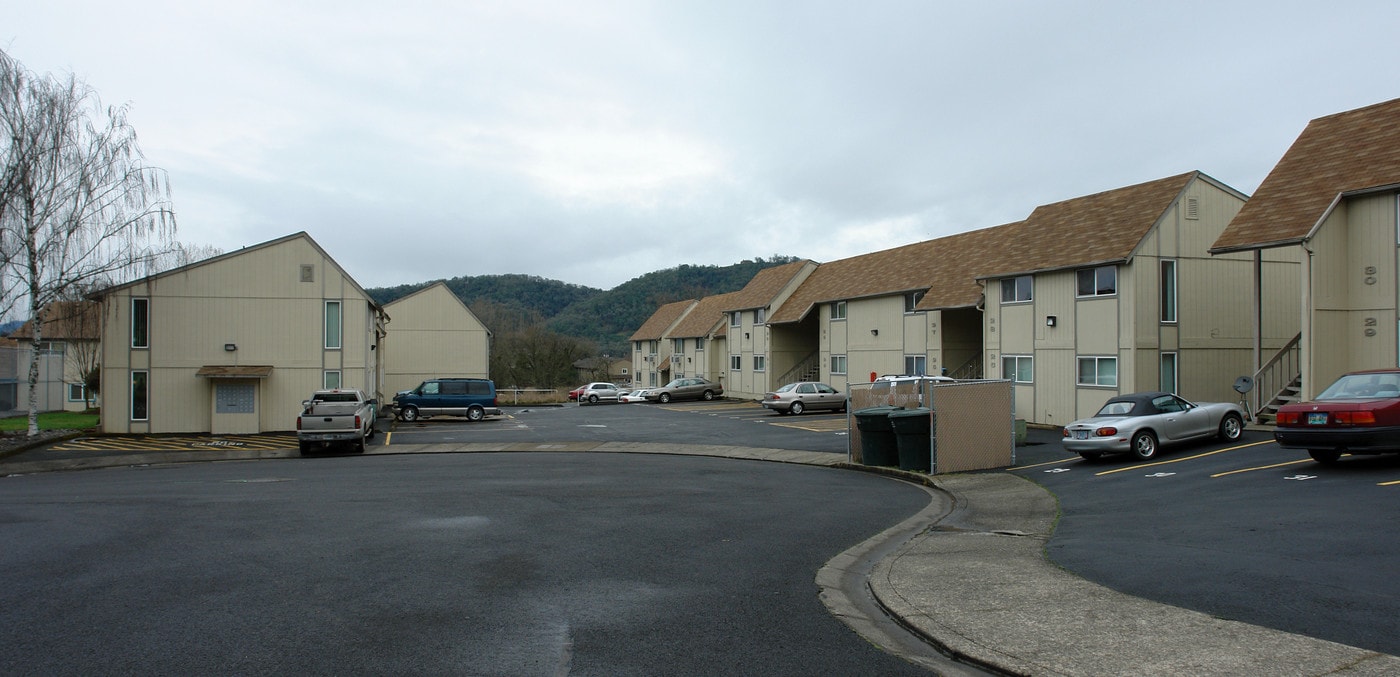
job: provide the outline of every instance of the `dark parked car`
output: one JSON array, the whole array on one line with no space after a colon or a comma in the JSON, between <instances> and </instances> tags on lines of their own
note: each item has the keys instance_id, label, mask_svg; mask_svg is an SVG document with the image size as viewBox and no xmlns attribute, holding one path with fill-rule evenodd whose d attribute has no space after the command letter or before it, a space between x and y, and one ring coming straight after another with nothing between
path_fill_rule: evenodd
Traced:
<instances>
[{"instance_id":1,"label":"dark parked car","mask_svg":"<svg viewBox=\"0 0 1400 677\"><path fill-rule=\"evenodd\" d=\"M667 403L673 400L694 399L699 399L708 401L723 395L723 386L707 379L696 377L675 379L660 388L649 388L645 398L651 402Z\"/></svg>"},{"instance_id":2,"label":"dark parked car","mask_svg":"<svg viewBox=\"0 0 1400 677\"><path fill-rule=\"evenodd\" d=\"M1310 401L1286 405L1278 409L1274 437L1281 447L1307 450L1312 459L1325 464L1335 463L1343 453L1360 454L1400 453L1400 369L1386 369L1347 373Z\"/></svg>"},{"instance_id":3,"label":"dark parked car","mask_svg":"<svg viewBox=\"0 0 1400 677\"><path fill-rule=\"evenodd\" d=\"M1193 403L1171 393L1159 392L1144 392L1113 397L1092 417L1071 422L1062 431L1064 448L1092 461L1107 453L1131 452L1139 460L1147 460L1156 456L1159 446L1214 436L1229 442L1241 438L1246 412L1238 403Z\"/></svg>"},{"instance_id":4,"label":"dark parked car","mask_svg":"<svg viewBox=\"0 0 1400 677\"><path fill-rule=\"evenodd\" d=\"M809 409L814 410L829 410L844 411L847 404L847 398L845 394L824 383L814 382L798 382L784 385L772 392L765 393L761 401L762 406L782 414L798 415Z\"/></svg>"},{"instance_id":5,"label":"dark parked car","mask_svg":"<svg viewBox=\"0 0 1400 677\"><path fill-rule=\"evenodd\" d=\"M502 413L498 406L496 389L492 380L478 378L441 378L424 381L414 389L397 393L394 397L394 407L398 417L405 421L414 421L420 418L440 415L463 416L472 421L480 421L488 414L498 416Z\"/></svg>"}]
</instances>

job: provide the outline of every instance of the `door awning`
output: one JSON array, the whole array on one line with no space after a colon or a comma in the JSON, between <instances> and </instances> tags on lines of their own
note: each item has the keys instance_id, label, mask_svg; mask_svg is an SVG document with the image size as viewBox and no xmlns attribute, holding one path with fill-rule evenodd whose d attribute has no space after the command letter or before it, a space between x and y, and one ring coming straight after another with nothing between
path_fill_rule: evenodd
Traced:
<instances>
[{"instance_id":1,"label":"door awning","mask_svg":"<svg viewBox=\"0 0 1400 677\"><path fill-rule=\"evenodd\" d=\"M273 369L273 366L238 366L216 365L207 365L200 368L196 373L197 377L220 378L236 378L243 379L254 378L259 379L268 377Z\"/></svg>"}]
</instances>

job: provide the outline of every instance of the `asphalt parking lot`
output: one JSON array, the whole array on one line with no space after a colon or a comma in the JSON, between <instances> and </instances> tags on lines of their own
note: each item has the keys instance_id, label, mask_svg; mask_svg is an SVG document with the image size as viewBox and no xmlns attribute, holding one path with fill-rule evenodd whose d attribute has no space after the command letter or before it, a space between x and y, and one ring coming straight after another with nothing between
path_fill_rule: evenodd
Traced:
<instances>
[{"instance_id":1,"label":"asphalt parking lot","mask_svg":"<svg viewBox=\"0 0 1400 677\"><path fill-rule=\"evenodd\" d=\"M1054 562L1085 578L1125 593L1232 619L1400 656L1400 643L1391 630L1400 609L1400 588L1392 562L1399 561L1400 456L1346 458L1334 467L1319 466L1303 454L1278 448L1267 431L1251 430L1236 444L1207 443L1164 450L1160 458L1145 464L1123 456L1090 463L1061 449L1056 430L1031 430L1031 445L1018 447L1012 472L1051 490L1059 502L1062 517L1046 550ZM556 443L618 441L723 444L846 453L846 415L778 416L750 402L721 401L662 405L603 405L507 409L507 416L474 424L450 417L396 425L374 442L378 445L463 443Z\"/></svg>"}]
</instances>

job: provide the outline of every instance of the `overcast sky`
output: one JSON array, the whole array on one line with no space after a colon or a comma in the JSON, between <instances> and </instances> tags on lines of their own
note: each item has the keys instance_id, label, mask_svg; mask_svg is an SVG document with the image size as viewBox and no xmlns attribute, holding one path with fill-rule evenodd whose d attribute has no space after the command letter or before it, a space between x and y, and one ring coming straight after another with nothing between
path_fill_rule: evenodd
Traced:
<instances>
[{"instance_id":1,"label":"overcast sky","mask_svg":"<svg viewBox=\"0 0 1400 677\"><path fill-rule=\"evenodd\" d=\"M469 275L523 273L606 289L648 272L684 264L727 264L777 253L827 261L1025 218L1035 206L1195 170L1250 194L1310 119L1400 97L1400 2L966 2L516 2L242 0L238 2L5 0L0 16L0 47L34 72L75 73L111 103L126 102L148 160L169 172L182 241L230 250L306 230L366 288Z\"/></svg>"}]
</instances>

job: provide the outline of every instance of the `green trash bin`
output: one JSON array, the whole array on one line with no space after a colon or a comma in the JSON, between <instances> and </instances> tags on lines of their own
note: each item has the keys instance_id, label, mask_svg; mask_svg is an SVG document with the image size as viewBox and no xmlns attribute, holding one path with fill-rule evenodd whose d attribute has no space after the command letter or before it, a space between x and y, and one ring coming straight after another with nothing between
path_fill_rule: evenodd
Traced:
<instances>
[{"instance_id":1,"label":"green trash bin","mask_svg":"<svg viewBox=\"0 0 1400 677\"><path fill-rule=\"evenodd\" d=\"M931 428L933 413L931 409L924 407L905 409L897 409L888 415L896 443L899 466L901 470L931 472L932 443Z\"/></svg>"},{"instance_id":2,"label":"green trash bin","mask_svg":"<svg viewBox=\"0 0 1400 677\"><path fill-rule=\"evenodd\" d=\"M890 423L890 412L899 411L899 407L887 406L877 406L853 411L857 427L860 432L862 461L865 465L876 466L894 466L898 464L896 441Z\"/></svg>"}]
</instances>

